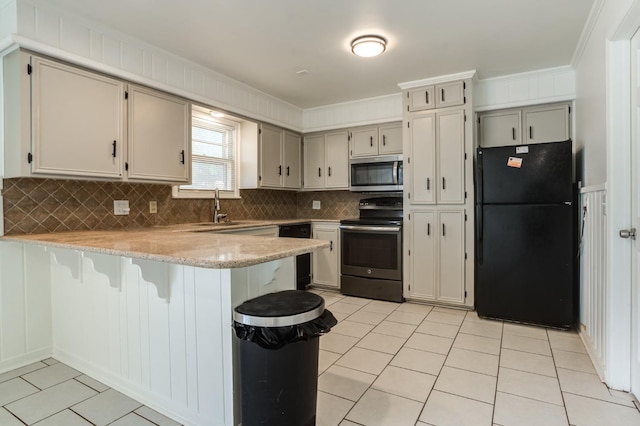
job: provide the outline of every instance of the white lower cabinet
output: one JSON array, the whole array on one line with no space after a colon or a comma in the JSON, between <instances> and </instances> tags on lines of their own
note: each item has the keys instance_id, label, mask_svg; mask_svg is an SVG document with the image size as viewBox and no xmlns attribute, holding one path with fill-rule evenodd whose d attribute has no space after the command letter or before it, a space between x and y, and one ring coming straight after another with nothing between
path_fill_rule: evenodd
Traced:
<instances>
[{"instance_id":1,"label":"white lower cabinet","mask_svg":"<svg viewBox=\"0 0 640 426\"><path fill-rule=\"evenodd\" d=\"M412 210L407 226L408 238L410 242L408 253L409 282L408 289L409 298L415 299L444 302L451 304L465 304L465 209L447 208Z\"/></svg>"},{"instance_id":2,"label":"white lower cabinet","mask_svg":"<svg viewBox=\"0 0 640 426\"><path fill-rule=\"evenodd\" d=\"M339 228L339 223L313 223L313 239L325 240L330 242L330 247L316 251L312 253L312 284L337 288L339 288L339 263L340 259Z\"/></svg>"}]
</instances>

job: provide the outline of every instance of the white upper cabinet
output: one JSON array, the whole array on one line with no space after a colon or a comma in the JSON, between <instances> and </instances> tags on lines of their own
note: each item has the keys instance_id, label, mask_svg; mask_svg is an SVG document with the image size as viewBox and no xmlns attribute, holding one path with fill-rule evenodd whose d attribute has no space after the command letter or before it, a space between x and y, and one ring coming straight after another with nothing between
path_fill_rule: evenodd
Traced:
<instances>
[{"instance_id":1,"label":"white upper cabinet","mask_svg":"<svg viewBox=\"0 0 640 426\"><path fill-rule=\"evenodd\" d=\"M402 124L399 122L378 126L371 126L356 128L350 130L351 149L350 153L352 158L381 155L396 154L402 154Z\"/></svg>"},{"instance_id":2,"label":"white upper cabinet","mask_svg":"<svg viewBox=\"0 0 640 426\"><path fill-rule=\"evenodd\" d=\"M485 147L512 145L517 145L521 143L521 110L504 110L495 112L483 114L479 116L479 136L480 146Z\"/></svg>"},{"instance_id":3,"label":"white upper cabinet","mask_svg":"<svg viewBox=\"0 0 640 426\"><path fill-rule=\"evenodd\" d=\"M560 105L552 105L548 106L527 108L523 110L523 129L525 133L523 139L523 143L528 144L561 141L566 140L570 138L570 126L569 113L570 109L568 104L562 104Z\"/></svg>"},{"instance_id":4,"label":"white upper cabinet","mask_svg":"<svg viewBox=\"0 0 640 426\"><path fill-rule=\"evenodd\" d=\"M31 171L35 174L120 178L122 174L124 144L123 131L123 110L124 84L120 81L44 59L32 57L32 162Z\"/></svg>"},{"instance_id":5,"label":"white upper cabinet","mask_svg":"<svg viewBox=\"0 0 640 426\"><path fill-rule=\"evenodd\" d=\"M410 199L412 203L435 203L436 152L436 113L416 113L409 116L409 135L411 150L411 162L410 166L411 176L411 182Z\"/></svg>"},{"instance_id":6,"label":"white upper cabinet","mask_svg":"<svg viewBox=\"0 0 640 426\"><path fill-rule=\"evenodd\" d=\"M133 179L185 183L190 181L191 147L191 113L190 104L186 100L165 94L151 89L130 85L128 91L128 178Z\"/></svg>"},{"instance_id":7,"label":"white upper cabinet","mask_svg":"<svg viewBox=\"0 0 640 426\"><path fill-rule=\"evenodd\" d=\"M378 129L375 125L370 127L358 128L351 131L352 152L351 150L352 157L369 156L378 155Z\"/></svg>"},{"instance_id":8,"label":"white upper cabinet","mask_svg":"<svg viewBox=\"0 0 640 426\"><path fill-rule=\"evenodd\" d=\"M518 108L480 113L478 115L478 140L481 147L490 147L511 145L530 144L559 141L563 141L571 138L570 125L570 105L565 103L522 108Z\"/></svg>"},{"instance_id":9,"label":"white upper cabinet","mask_svg":"<svg viewBox=\"0 0 640 426\"><path fill-rule=\"evenodd\" d=\"M348 169L349 165L349 149L348 134L347 130L340 130L317 134L309 135L304 137L304 189L347 189L349 185Z\"/></svg>"},{"instance_id":10,"label":"white upper cabinet","mask_svg":"<svg viewBox=\"0 0 640 426\"><path fill-rule=\"evenodd\" d=\"M454 81L420 88L407 91L407 112L411 112L416 111L462 105L466 103L465 92L465 83L462 81Z\"/></svg>"},{"instance_id":11,"label":"white upper cabinet","mask_svg":"<svg viewBox=\"0 0 640 426\"><path fill-rule=\"evenodd\" d=\"M301 139L299 135L274 126L262 123L259 142L260 146L260 186L268 188L277 188L300 189L301 185Z\"/></svg>"},{"instance_id":12,"label":"white upper cabinet","mask_svg":"<svg viewBox=\"0 0 640 426\"><path fill-rule=\"evenodd\" d=\"M285 130L283 138L283 163L284 167L283 172L283 187L288 188L297 189L301 189L301 135Z\"/></svg>"},{"instance_id":13,"label":"white upper cabinet","mask_svg":"<svg viewBox=\"0 0 640 426\"><path fill-rule=\"evenodd\" d=\"M379 144L379 154L383 155L392 154L402 154L403 150L402 129L402 122L381 126L378 128L379 134L378 138Z\"/></svg>"}]
</instances>

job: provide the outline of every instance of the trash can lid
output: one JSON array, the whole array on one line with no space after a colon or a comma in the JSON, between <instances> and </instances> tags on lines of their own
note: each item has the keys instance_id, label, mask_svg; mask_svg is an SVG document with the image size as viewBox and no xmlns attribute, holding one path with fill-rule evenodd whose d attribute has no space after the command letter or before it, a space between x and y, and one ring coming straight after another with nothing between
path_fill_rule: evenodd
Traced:
<instances>
[{"instance_id":1,"label":"trash can lid","mask_svg":"<svg viewBox=\"0 0 640 426\"><path fill-rule=\"evenodd\" d=\"M310 292L299 290L287 290L268 294L246 301L234 309L233 317L235 321L246 325L262 327L280 327L301 324L318 318L324 311L324 299L320 296Z\"/></svg>"}]
</instances>

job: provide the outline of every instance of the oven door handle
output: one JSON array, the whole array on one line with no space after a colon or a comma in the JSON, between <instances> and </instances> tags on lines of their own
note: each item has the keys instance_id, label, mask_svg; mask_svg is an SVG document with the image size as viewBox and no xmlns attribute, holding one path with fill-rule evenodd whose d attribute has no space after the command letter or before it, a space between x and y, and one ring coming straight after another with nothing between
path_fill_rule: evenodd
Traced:
<instances>
[{"instance_id":1,"label":"oven door handle","mask_svg":"<svg viewBox=\"0 0 640 426\"><path fill-rule=\"evenodd\" d=\"M392 177L393 183L394 185L398 185L398 167L399 163L398 161L394 161L394 163L392 173Z\"/></svg>"},{"instance_id":2,"label":"oven door handle","mask_svg":"<svg viewBox=\"0 0 640 426\"><path fill-rule=\"evenodd\" d=\"M399 232L402 228L398 226L364 226L344 225L340 225L340 229L346 230L363 231L388 232Z\"/></svg>"}]
</instances>

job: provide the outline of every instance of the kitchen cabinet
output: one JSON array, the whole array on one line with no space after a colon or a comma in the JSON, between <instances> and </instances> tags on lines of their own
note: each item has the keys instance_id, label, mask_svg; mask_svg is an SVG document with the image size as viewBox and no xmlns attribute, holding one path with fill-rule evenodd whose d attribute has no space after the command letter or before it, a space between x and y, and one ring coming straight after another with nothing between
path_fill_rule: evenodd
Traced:
<instances>
[{"instance_id":1,"label":"kitchen cabinet","mask_svg":"<svg viewBox=\"0 0 640 426\"><path fill-rule=\"evenodd\" d=\"M380 126L371 126L360 128L350 130L350 138L352 147L350 153L352 157L357 157L381 155L394 154L402 154L402 128L401 123L391 123L391 124Z\"/></svg>"},{"instance_id":2,"label":"kitchen cabinet","mask_svg":"<svg viewBox=\"0 0 640 426\"><path fill-rule=\"evenodd\" d=\"M340 257L339 250L340 246L339 239L339 223L327 223L319 222L313 224L313 238L330 242L330 246L321 250L312 252L312 284L317 285L339 288L339 263Z\"/></svg>"},{"instance_id":3,"label":"kitchen cabinet","mask_svg":"<svg viewBox=\"0 0 640 426\"><path fill-rule=\"evenodd\" d=\"M260 186L268 188L283 188L300 189L301 140L299 135L267 124L261 124L259 143L260 147Z\"/></svg>"},{"instance_id":4,"label":"kitchen cabinet","mask_svg":"<svg viewBox=\"0 0 640 426\"><path fill-rule=\"evenodd\" d=\"M461 209L437 209L428 210L415 210L411 212L408 223L411 240L410 248L408 252L409 256L410 281L408 285L410 298L423 300L443 302L454 304L463 304L465 300L465 211Z\"/></svg>"},{"instance_id":5,"label":"kitchen cabinet","mask_svg":"<svg viewBox=\"0 0 640 426\"><path fill-rule=\"evenodd\" d=\"M191 110L189 102L183 99L150 89L129 84L128 91L128 158L126 166L128 179L136 180L178 182L186 183L190 182L191 146Z\"/></svg>"},{"instance_id":6,"label":"kitchen cabinet","mask_svg":"<svg viewBox=\"0 0 640 426\"><path fill-rule=\"evenodd\" d=\"M28 161L31 163L31 171L34 175L39 174L117 178L121 178L124 154L124 83L117 80L34 56L31 60L32 105L32 147Z\"/></svg>"},{"instance_id":7,"label":"kitchen cabinet","mask_svg":"<svg viewBox=\"0 0 640 426\"><path fill-rule=\"evenodd\" d=\"M403 229L403 289L405 298L469 307L474 307L474 199L467 194L473 187L473 163L471 155L475 150L474 123L466 118L472 115L473 95L473 75L461 80L443 83L442 78L435 79L438 83L430 85L428 79L422 88L406 87L403 93L404 187L403 193L405 225ZM416 106L416 101L426 102L428 98L431 105Z\"/></svg>"},{"instance_id":8,"label":"kitchen cabinet","mask_svg":"<svg viewBox=\"0 0 640 426\"><path fill-rule=\"evenodd\" d=\"M14 141L4 147L5 177L92 178L117 181L125 180L170 183L188 183L190 179L190 105L188 101L157 91L132 85L127 92L127 82L17 50L3 57L4 119L4 139Z\"/></svg>"},{"instance_id":9,"label":"kitchen cabinet","mask_svg":"<svg viewBox=\"0 0 640 426\"><path fill-rule=\"evenodd\" d=\"M408 118L408 131L410 151L408 160L411 177L410 191L408 195L411 204L465 204L465 133L464 129L465 115L464 109L454 109L435 112L415 113Z\"/></svg>"},{"instance_id":10,"label":"kitchen cabinet","mask_svg":"<svg viewBox=\"0 0 640 426\"><path fill-rule=\"evenodd\" d=\"M480 113L478 117L478 139L480 147L487 147L538 143L560 141L570 139L570 105L565 103L522 108L518 108Z\"/></svg>"},{"instance_id":11,"label":"kitchen cabinet","mask_svg":"<svg viewBox=\"0 0 640 426\"><path fill-rule=\"evenodd\" d=\"M347 130L339 130L305 136L304 141L304 189L348 189L349 185L348 171L349 151L348 134Z\"/></svg>"},{"instance_id":12,"label":"kitchen cabinet","mask_svg":"<svg viewBox=\"0 0 640 426\"><path fill-rule=\"evenodd\" d=\"M453 81L409 90L406 94L407 100L407 106L406 111L410 112L438 108L442 108L466 104L465 90L467 84L463 81Z\"/></svg>"}]
</instances>

